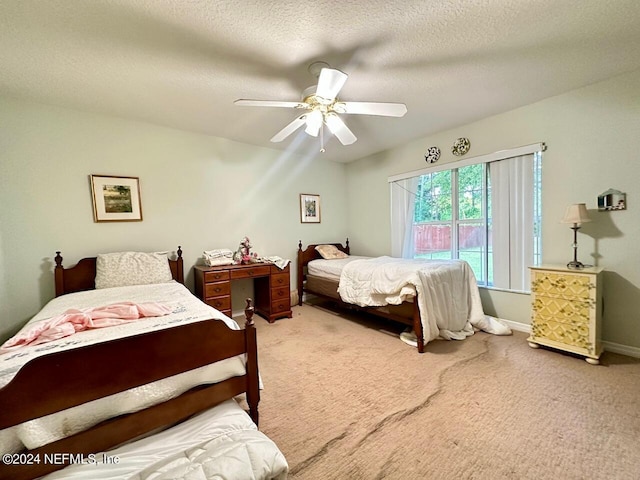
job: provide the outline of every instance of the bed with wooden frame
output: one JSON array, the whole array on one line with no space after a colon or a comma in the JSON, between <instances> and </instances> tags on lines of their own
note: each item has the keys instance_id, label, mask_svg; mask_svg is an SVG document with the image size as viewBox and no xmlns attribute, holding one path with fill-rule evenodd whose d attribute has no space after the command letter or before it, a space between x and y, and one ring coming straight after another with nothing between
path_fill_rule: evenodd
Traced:
<instances>
[{"instance_id":1,"label":"bed with wooden frame","mask_svg":"<svg viewBox=\"0 0 640 480\"><path fill-rule=\"evenodd\" d=\"M344 302L337 291L338 285L337 281L308 274L308 263L314 260L323 258L315 248L319 245L333 245L346 254L350 254L349 240L347 238L345 245L338 243L310 244L304 250L301 240L298 245L297 260L297 278L298 304L302 306L303 292L328 299L346 308L358 310L405 324L411 327L416 332L419 353L424 353L425 344L423 334L423 330L418 303L413 301L405 302L400 305L389 305L381 307L361 307Z\"/></svg>"},{"instance_id":2,"label":"bed with wooden frame","mask_svg":"<svg viewBox=\"0 0 640 480\"><path fill-rule=\"evenodd\" d=\"M198 386L172 399L137 412L107 420L85 431L33 450L21 452L21 459L40 458L40 462L31 464L27 461L0 462L0 478L23 479L36 478L66 465L41 462L44 454L87 454L100 452L156 429L174 424L245 392L251 418L258 424L259 387L256 332L252 319L253 309L248 298L245 329L233 331L220 321L201 321L40 356L26 363L9 383L0 390L0 429L8 427L77 405L239 355L246 355L246 373L214 384ZM55 296L93 289L96 272L96 258L84 258L71 268L64 268L59 251L55 258ZM181 284L184 278L182 252L179 246L176 260L169 260L172 277Z\"/></svg>"}]
</instances>

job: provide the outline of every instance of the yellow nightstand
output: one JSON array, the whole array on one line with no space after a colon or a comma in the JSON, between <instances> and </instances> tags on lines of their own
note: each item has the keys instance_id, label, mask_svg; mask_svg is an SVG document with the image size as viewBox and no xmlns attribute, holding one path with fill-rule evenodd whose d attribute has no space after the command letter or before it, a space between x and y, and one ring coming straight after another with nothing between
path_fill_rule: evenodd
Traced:
<instances>
[{"instance_id":1,"label":"yellow nightstand","mask_svg":"<svg viewBox=\"0 0 640 480\"><path fill-rule=\"evenodd\" d=\"M602 349L600 340L602 315L602 267L585 268L580 270L569 269L564 266L548 266L531 267L531 295L532 301L531 334L528 340L530 346L535 349L542 345L578 354L586 357L586 361L591 364L598 364Z\"/></svg>"}]
</instances>

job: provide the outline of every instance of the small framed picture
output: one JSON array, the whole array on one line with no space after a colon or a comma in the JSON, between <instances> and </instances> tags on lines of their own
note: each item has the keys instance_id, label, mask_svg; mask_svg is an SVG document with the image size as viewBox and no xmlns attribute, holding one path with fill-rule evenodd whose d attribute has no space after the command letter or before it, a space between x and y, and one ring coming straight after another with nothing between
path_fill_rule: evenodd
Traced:
<instances>
[{"instance_id":1,"label":"small framed picture","mask_svg":"<svg viewBox=\"0 0 640 480\"><path fill-rule=\"evenodd\" d=\"M139 177L106 176L104 175L90 175L94 216L94 222L107 222L114 221L118 222L127 221L142 221L142 215L139 180Z\"/></svg>"},{"instance_id":2,"label":"small framed picture","mask_svg":"<svg viewBox=\"0 0 640 480\"><path fill-rule=\"evenodd\" d=\"M313 194L300 194L300 203L301 223L320 223L321 219L320 214L320 196Z\"/></svg>"}]
</instances>

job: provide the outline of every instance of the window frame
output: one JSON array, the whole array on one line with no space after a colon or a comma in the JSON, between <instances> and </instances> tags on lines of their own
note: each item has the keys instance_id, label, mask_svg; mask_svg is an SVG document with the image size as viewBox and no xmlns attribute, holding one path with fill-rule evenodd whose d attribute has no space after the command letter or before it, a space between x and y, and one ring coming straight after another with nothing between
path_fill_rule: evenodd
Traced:
<instances>
[{"instance_id":1,"label":"window frame","mask_svg":"<svg viewBox=\"0 0 640 480\"><path fill-rule=\"evenodd\" d=\"M443 220L424 222L426 224L450 225L451 230L451 252L452 258L459 258L460 254L459 243L459 226L464 224L481 222L483 225L484 249L482 253L480 278L478 278L478 284L483 288L514 292L523 292L514 288L496 287L489 284L489 274L491 255L489 241L489 229L493 219L489 219L490 206L489 197L491 186L489 182L489 170L486 164L497 161L530 154L534 154L534 221L539 231L541 227L541 201L539 197L541 193L541 166L542 152L546 151L546 146L543 142L516 148L443 164L388 177L391 190L395 182L447 170L452 171L451 183L452 217L448 222ZM476 219L460 219L459 204L459 169L484 162L482 180L482 218ZM542 259L541 248L541 232L534 240L534 262L540 263ZM393 228L393 212L392 214L392 230Z\"/></svg>"}]
</instances>

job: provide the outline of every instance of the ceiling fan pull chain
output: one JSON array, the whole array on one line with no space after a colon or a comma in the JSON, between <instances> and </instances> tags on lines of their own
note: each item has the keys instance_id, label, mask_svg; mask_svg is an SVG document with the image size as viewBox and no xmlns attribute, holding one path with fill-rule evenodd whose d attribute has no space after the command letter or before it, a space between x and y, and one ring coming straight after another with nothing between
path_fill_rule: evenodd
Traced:
<instances>
[{"instance_id":1,"label":"ceiling fan pull chain","mask_svg":"<svg viewBox=\"0 0 640 480\"><path fill-rule=\"evenodd\" d=\"M321 147L320 152L323 153L325 152L324 143L324 138L323 134L324 128L324 121L322 125L321 123L320 132Z\"/></svg>"}]
</instances>

